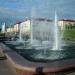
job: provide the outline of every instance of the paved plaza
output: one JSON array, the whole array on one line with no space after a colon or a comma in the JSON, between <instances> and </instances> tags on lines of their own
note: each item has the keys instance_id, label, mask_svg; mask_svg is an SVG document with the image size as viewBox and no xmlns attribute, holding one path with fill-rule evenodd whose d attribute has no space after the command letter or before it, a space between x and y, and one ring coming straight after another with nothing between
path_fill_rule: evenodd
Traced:
<instances>
[{"instance_id":1,"label":"paved plaza","mask_svg":"<svg viewBox=\"0 0 75 75\"><path fill-rule=\"evenodd\" d=\"M9 64L8 64L7 60L0 60L0 75L17 75L13 70Z\"/></svg>"}]
</instances>

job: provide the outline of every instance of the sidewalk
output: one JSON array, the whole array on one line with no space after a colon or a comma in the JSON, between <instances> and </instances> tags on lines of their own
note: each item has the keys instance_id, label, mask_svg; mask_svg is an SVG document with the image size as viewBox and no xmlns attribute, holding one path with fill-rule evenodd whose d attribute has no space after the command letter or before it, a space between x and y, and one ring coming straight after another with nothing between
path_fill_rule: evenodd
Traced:
<instances>
[{"instance_id":1,"label":"sidewalk","mask_svg":"<svg viewBox=\"0 0 75 75\"><path fill-rule=\"evenodd\" d=\"M5 58L5 54L4 54L2 49L0 47L0 75L17 75L15 71L13 69L11 65L10 63L9 65L8 59Z\"/></svg>"},{"instance_id":2,"label":"sidewalk","mask_svg":"<svg viewBox=\"0 0 75 75\"><path fill-rule=\"evenodd\" d=\"M11 69L10 65L7 64L7 60L0 60L0 75L17 75L16 72L15 72Z\"/></svg>"},{"instance_id":3,"label":"sidewalk","mask_svg":"<svg viewBox=\"0 0 75 75\"><path fill-rule=\"evenodd\" d=\"M0 60L2 57L6 57L5 56L2 49L0 47Z\"/></svg>"}]
</instances>

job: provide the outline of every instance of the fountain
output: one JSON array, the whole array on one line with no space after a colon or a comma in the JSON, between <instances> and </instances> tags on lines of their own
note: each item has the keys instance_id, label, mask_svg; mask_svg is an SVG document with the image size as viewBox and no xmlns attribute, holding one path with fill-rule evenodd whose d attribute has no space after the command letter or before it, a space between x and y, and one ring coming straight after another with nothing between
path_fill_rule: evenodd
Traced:
<instances>
[{"instance_id":1,"label":"fountain","mask_svg":"<svg viewBox=\"0 0 75 75\"><path fill-rule=\"evenodd\" d=\"M49 37L50 35L47 34L45 32L43 28L45 28L47 22L46 20L44 21L43 25L40 23L40 20L38 24L36 24L37 22L36 21L40 19L36 17L36 11L35 11L35 8L32 9L32 13L31 13L31 34L30 34L30 39L31 40L30 43L32 47L35 48L36 50L44 49L47 48L47 47L45 47L47 44L50 45L50 43L49 44L50 40L49 40ZM48 30L51 30L49 29L50 28L50 25L47 26L48 30L46 32L48 31L50 33ZM48 39L45 40L44 38L46 37L46 38L48 38ZM40 33L38 34L38 32ZM44 35L44 33L46 34ZM40 25L39 25L40 24ZM49 47L49 46L48 47Z\"/></svg>"},{"instance_id":2,"label":"fountain","mask_svg":"<svg viewBox=\"0 0 75 75\"><path fill-rule=\"evenodd\" d=\"M29 50L29 47L26 45L28 45L30 41L28 39L26 42L25 38L24 40L22 36L23 36L21 24L19 24L19 38L15 41L13 41L13 43L15 47L15 49L21 49L19 50L23 49L27 49L27 46L28 48Z\"/></svg>"},{"instance_id":3,"label":"fountain","mask_svg":"<svg viewBox=\"0 0 75 75\"><path fill-rule=\"evenodd\" d=\"M20 43L24 43L24 40L22 38L22 29L20 23L19 26L19 38L18 38L15 40L14 41L15 36L10 38L12 39L10 41L6 41L6 43L11 44L15 46L19 45ZM16 33L12 34L13 35Z\"/></svg>"},{"instance_id":4,"label":"fountain","mask_svg":"<svg viewBox=\"0 0 75 75\"><path fill-rule=\"evenodd\" d=\"M20 26L19 31L19 37L18 41L21 42L25 41L22 39L22 29L20 24L19 28Z\"/></svg>"},{"instance_id":5,"label":"fountain","mask_svg":"<svg viewBox=\"0 0 75 75\"><path fill-rule=\"evenodd\" d=\"M59 33L59 29L58 25L57 14L55 10L55 15L54 28L54 44L52 50L60 50L61 49L60 46L61 43L59 42L61 41L60 38L62 36L58 36L61 35Z\"/></svg>"},{"instance_id":6,"label":"fountain","mask_svg":"<svg viewBox=\"0 0 75 75\"><path fill-rule=\"evenodd\" d=\"M34 19L36 18L32 18L35 16L32 15L31 20L31 33L29 41L28 46L25 45L26 41L23 40L22 37L21 27L20 26L19 39L16 41L15 41L12 43L10 44L14 44L16 42L16 44L14 46L10 47L12 46L8 46L13 49L13 48L11 47L15 47L14 50L19 54L25 58L25 62L23 63L24 59L22 59L23 61L22 60L23 65L25 63L25 64L22 69L24 73L25 72L27 71L30 72L28 71L32 72L33 70L33 67L34 67L36 69L41 66L43 67L43 72L46 73L53 75L63 75L63 74L67 69L69 70L71 68L75 68L75 46L74 44L66 45L64 44L62 39L63 37L63 32L61 33L57 22L58 22L57 18L57 14L55 10L55 17L53 25L52 23L53 29L48 29L49 28L51 27L47 27L47 31L48 30L51 30L51 35L49 31L49 33L43 33L45 32L41 30L42 28L43 27L45 28L44 26L47 26L49 25L45 25L49 23L46 23L46 21L42 24L40 25L39 26L40 26L39 30L40 31L39 34L38 33L36 38L34 35L35 30L34 32L34 25L36 25L36 23L34 23ZM47 39L45 40L44 41L45 35ZM32 14L34 14L35 14L34 11L34 9ZM37 39L38 36L40 38L42 39ZM23 70L24 66L26 68ZM52 36L51 38L50 40L50 36ZM19 44L21 43L22 43L24 44ZM18 43L19 45L17 46ZM32 68L31 66L32 66L33 66ZM39 72L38 74L40 74ZM42 26L41 25L44 25Z\"/></svg>"},{"instance_id":7,"label":"fountain","mask_svg":"<svg viewBox=\"0 0 75 75\"><path fill-rule=\"evenodd\" d=\"M34 28L33 30L34 21L36 17L34 16L36 16L36 12L35 8L32 8L31 15L31 20L30 31L31 31L30 38L30 45L32 46L36 45L34 46L38 46L39 41L35 38L34 37L33 32Z\"/></svg>"},{"instance_id":8,"label":"fountain","mask_svg":"<svg viewBox=\"0 0 75 75\"><path fill-rule=\"evenodd\" d=\"M55 60L65 59L71 57L71 55L72 54L68 53L68 50L70 46L64 44L62 39L63 37L63 31L62 34L60 30L57 22L58 22L57 16L57 12L55 10L55 16L54 21L51 21L52 23L48 23L50 22L49 20L47 23L47 19L44 19L44 21L36 21L39 20L35 17L36 15L34 10L33 10L31 18L30 28L31 30L30 39L29 39L26 41L22 39L22 30L20 25L19 37L20 38L15 41L12 41L11 44L14 45L15 49L20 51L22 56L32 61L45 62L47 62ZM72 47L73 51L74 53L74 50Z\"/></svg>"},{"instance_id":9,"label":"fountain","mask_svg":"<svg viewBox=\"0 0 75 75\"><path fill-rule=\"evenodd\" d=\"M32 45L35 50L36 51L32 51L35 53L30 54L30 57L32 57L32 59L38 61L36 60L40 61L41 59L45 61L46 60L55 60L62 59L66 57L66 54L63 52L66 52L65 49L61 48L66 46L67 45L63 42L62 38L63 38L62 34L63 36L63 32L61 33L58 25L57 14L55 10L55 17L53 26L54 30L50 30L54 33L53 37L53 41L50 40L52 39L48 40L49 39L45 40L44 39L45 35L44 37L45 33L44 35L40 33L44 33L42 32L42 29L40 25L39 32L40 30L38 37L40 34L41 40L39 40L35 38L34 39L34 35L35 31L33 31L34 29L33 25L37 25L33 23L34 21L32 18L31 25L31 47ZM51 38L49 37L51 36L46 34L47 38ZM46 24L45 22L44 24ZM44 25L43 26L44 28Z\"/></svg>"},{"instance_id":10,"label":"fountain","mask_svg":"<svg viewBox=\"0 0 75 75\"><path fill-rule=\"evenodd\" d=\"M5 21L2 25L2 29L1 32L4 33L5 33Z\"/></svg>"}]
</instances>

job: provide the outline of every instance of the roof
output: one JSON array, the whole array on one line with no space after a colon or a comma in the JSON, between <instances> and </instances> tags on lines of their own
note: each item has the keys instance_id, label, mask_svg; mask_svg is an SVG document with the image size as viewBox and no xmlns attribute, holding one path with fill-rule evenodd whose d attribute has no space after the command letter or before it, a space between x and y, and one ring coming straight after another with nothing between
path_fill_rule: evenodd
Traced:
<instances>
[{"instance_id":1,"label":"roof","mask_svg":"<svg viewBox=\"0 0 75 75\"><path fill-rule=\"evenodd\" d=\"M43 18L32 18L33 20L38 21L43 21L52 22L54 20ZM32 20L28 18L24 19L26 20L20 21L15 21L17 22L13 25L18 24L19 24L28 20Z\"/></svg>"},{"instance_id":2,"label":"roof","mask_svg":"<svg viewBox=\"0 0 75 75\"><path fill-rule=\"evenodd\" d=\"M36 18L33 20L40 21L46 21L51 22L52 20L51 19L41 18Z\"/></svg>"},{"instance_id":3,"label":"roof","mask_svg":"<svg viewBox=\"0 0 75 75\"><path fill-rule=\"evenodd\" d=\"M63 19L59 21L71 22L75 22L75 20L71 19Z\"/></svg>"},{"instance_id":4,"label":"roof","mask_svg":"<svg viewBox=\"0 0 75 75\"><path fill-rule=\"evenodd\" d=\"M16 21L16 24L20 24L22 22L20 21Z\"/></svg>"}]
</instances>

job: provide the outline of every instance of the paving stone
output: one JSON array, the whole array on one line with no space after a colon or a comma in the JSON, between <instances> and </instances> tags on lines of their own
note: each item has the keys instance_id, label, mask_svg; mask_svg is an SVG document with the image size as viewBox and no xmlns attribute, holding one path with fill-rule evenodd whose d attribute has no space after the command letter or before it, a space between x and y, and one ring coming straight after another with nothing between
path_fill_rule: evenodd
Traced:
<instances>
[{"instance_id":1,"label":"paving stone","mask_svg":"<svg viewBox=\"0 0 75 75\"><path fill-rule=\"evenodd\" d=\"M8 65L6 60L0 60L0 75L17 75L12 69L10 66L12 65Z\"/></svg>"}]
</instances>

